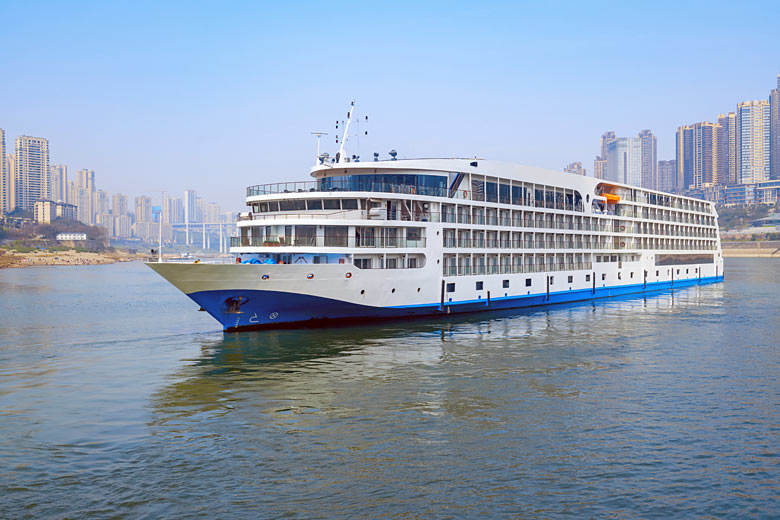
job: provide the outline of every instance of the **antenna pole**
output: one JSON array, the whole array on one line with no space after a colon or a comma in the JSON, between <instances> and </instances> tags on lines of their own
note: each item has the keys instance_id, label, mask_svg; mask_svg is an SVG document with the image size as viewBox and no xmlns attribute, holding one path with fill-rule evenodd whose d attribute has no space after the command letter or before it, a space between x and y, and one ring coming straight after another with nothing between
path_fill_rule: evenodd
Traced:
<instances>
[{"instance_id":1,"label":"antenna pole","mask_svg":"<svg viewBox=\"0 0 780 520\"><path fill-rule=\"evenodd\" d=\"M321 136L325 135L329 135L327 133L319 132L311 132L312 135L316 135L317 139L317 156L316 160L319 161L320 155L320 142ZM315 164L317 164L316 162L315 160Z\"/></svg>"},{"instance_id":2,"label":"antenna pole","mask_svg":"<svg viewBox=\"0 0 780 520\"><path fill-rule=\"evenodd\" d=\"M344 134L340 146L338 155L339 157L338 162L343 162L345 149L345 143L348 136L348 132L352 117L353 112L354 110L355 102L352 100L350 109L348 113L347 120L345 127Z\"/></svg>"}]
</instances>

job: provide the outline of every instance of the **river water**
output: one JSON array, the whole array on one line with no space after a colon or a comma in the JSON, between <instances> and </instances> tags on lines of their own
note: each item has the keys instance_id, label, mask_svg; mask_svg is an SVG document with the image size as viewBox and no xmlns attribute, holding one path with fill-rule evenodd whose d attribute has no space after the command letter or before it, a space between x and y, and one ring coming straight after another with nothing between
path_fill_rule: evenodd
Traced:
<instances>
[{"instance_id":1,"label":"river water","mask_svg":"<svg viewBox=\"0 0 780 520\"><path fill-rule=\"evenodd\" d=\"M219 324L141 263L0 270L0 517L5 518L201 518L330 518L607 517L630 518L707 517L771 517L780 514L780 319L780 263L767 259L726 259L726 282L651 295L499 314L311 330L222 334Z\"/></svg>"}]
</instances>

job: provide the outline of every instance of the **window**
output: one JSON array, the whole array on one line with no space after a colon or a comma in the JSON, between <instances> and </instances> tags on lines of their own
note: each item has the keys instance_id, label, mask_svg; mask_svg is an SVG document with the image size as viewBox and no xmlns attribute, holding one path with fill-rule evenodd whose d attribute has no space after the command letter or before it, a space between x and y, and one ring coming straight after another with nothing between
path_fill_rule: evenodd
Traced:
<instances>
[{"instance_id":1,"label":"window","mask_svg":"<svg viewBox=\"0 0 780 520\"><path fill-rule=\"evenodd\" d=\"M678 268L676 274L678 274L679 276L680 272L680 268L679 270Z\"/></svg>"},{"instance_id":2,"label":"window","mask_svg":"<svg viewBox=\"0 0 780 520\"><path fill-rule=\"evenodd\" d=\"M298 211L306 209L305 200L301 199L290 199L286 200L279 201L279 207L280 211Z\"/></svg>"},{"instance_id":3,"label":"window","mask_svg":"<svg viewBox=\"0 0 780 520\"><path fill-rule=\"evenodd\" d=\"M630 274L630 278L633 278L634 276L634 272L631 272Z\"/></svg>"},{"instance_id":4,"label":"window","mask_svg":"<svg viewBox=\"0 0 780 520\"><path fill-rule=\"evenodd\" d=\"M573 277L574 276L570 275L568 277L568 283L573 283Z\"/></svg>"},{"instance_id":5,"label":"window","mask_svg":"<svg viewBox=\"0 0 780 520\"><path fill-rule=\"evenodd\" d=\"M355 199L343 199L342 202L342 209L347 210L354 210L358 209L358 201Z\"/></svg>"},{"instance_id":6,"label":"window","mask_svg":"<svg viewBox=\"0 0 780 520\"><path fill-rule=\"evenodd\" d=\"M549 276L549 284L552 285L554 284L554 276Z\"/></svg>"},{"instance_id":7,"label":"window","mask_svg":"<svg viewBox=\"0 0 780 520\"><path fill-rule=\"evenodd\" d=\"M340 200L338 199L324 199L323 203L324 205L324 209L331 210L336 210L341 209L340 206Z\"/></svg>"},{"instance_id":8,"label":"window","mask_svg":"<svg viewBox=\"0 0 780 520\"><path fill-rule=\"evenodd\" d=\"M656 277L660 276L659 275L659 270L656 270Z\"/></svg>"},{"instance_id":9,"label":"window","mask_svg":"<svg viewBox=\"0 0 780 520\"><path fill-rule=\"evenodd\" d=\"M386 260L386 269L396 269L397 267L397 259L395 258L389 258L387 259Z\"/></svg>"},{"instance_id":10,"label":"window","mask_svg":"<svg viewBox=\"0 0 780 520\"><path fill-rule=\"evenodd\" d=\"M528 287L530 287L532 284L531 278L526 278L525 282L525 286Z\"/></svg>"},{"instance_id":11,"label":"window","mask_svg":"<svg viewBox=\"0 0 780 520\"><path fill-rule=\"evenodd\" d=\"M355 266L361 269L371 269L371 259L365 258L367 259L355 259L354 262Z\"/></svg>"},{"instance_id":12,"label":"window","mask_svg":"<svg viewBox=\"0 0 780 520\"><path fill-rule=\"evenodd\" d=\"M622 275L619 271L617 276L618 280L621 280L622 279Z\"/></svg>"},{"instance_id":13,"label":"window","mask_svg":"<svg viewBox=\"0 0 780 520\"><path fill-rule=\"evenodd\" d=\"M408 259L408 268L416 268L418 267L417 258L413 257L409 258Z\"/></svg>"},{"instance_id":14,"label":"window","mask_svg":"<svg viewBox=\"0 0 780 520\"><path fill-rule=\"evenodd\" d=\"M689 274L689 269L686 269L686 274Z\"/></svg>"},{"instance_id":15,"label":"window","mask_svg":"<svg viewBox=\"0 0 780 520\"><path fill-rule=\"evenodd\" d=\"M602 281L606 280L606 273L602 273Z\"/></svg>"},{"instance_id":16,"label":"window","mask_svg":"<svg viewBox=\"0 0 780 520\"><path fill-rule=\"evenodd\" d=\"M322 208L322 200L318 199L312 199L307 201L307 209L310 210L321 210Z\"/></svg>"},{"instance_id":17,"label":"window","mask_svg":"<svg viewBox=\"0 0 780 520\"><path fill-rule=\"evenodd\" d=\"M451 293L455 291L455 283L448 283L446 287L446 291L447 293Z\"/></svg>"},{"instance_id":18,"label":"window","mask_svg":"<svg viewBox=\"0 0 780 520\"><path fill-rule=\"evenodd\" d=\"M509 281L510 280L507 279L503 280L503 288L509 288Z\"/></svg>"},{"instance_id":19,"label":"window","mask_svg":"<svg viewBox=\"0 0 780 520\"><path fill-rule=\"evenodd\" d=\"M590 274L586 274L586 282L592 281L591 280L591 276Z\"/></svg>"},{"instance_id":20,"label":"window","mask_svg":"<svg viewBox=\"0 0 780 520\"><path fill-rule=\"evenodd\" d=\"M480 291L483 290L483 281L477 281L476 284L476 290Z\"/></svg>"}]
</instances>

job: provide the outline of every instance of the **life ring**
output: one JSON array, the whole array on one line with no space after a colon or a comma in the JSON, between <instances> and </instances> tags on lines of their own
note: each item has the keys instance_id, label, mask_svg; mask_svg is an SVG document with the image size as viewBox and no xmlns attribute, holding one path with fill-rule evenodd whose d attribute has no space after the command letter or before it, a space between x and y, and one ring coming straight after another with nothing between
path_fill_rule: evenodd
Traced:
<instances>
[{"instance_id":1,"label":"life ring","mask_svg":"<svg viewBox=\"0 0 780 520\"><path fill-rule=\"evenodd\" d=\"M308 273L307 275L307 279L312 279L314 278L314 274L312 273Z\"/></svg>"},{"instance_id":2,"label":"life ring","mask_svg":"<svg viewBox=\"0 0 780 520\"><path fill-rule=\"evenodd\" d=\"M345 276L348 279L352 277L352 273L351 272L347 272Z\"/></svg>"},{"instance_id":3,"label":"life ring","mask_svg":"<svg viewBox=\"0 0 780 520\"><path fill-rule=\"evenodd\" d=\"M621 226L620 229L621 231L625 231L625 226Z\"/></svg>"},{"instance_id":4,"label":"life ring","mask_svg":"<svg viewBox=\"0 0 780 520\"><path fill-rule=\"evenodd\" d=\"M625 242L621 242L620 245L620 247L625 247L626 243L625 245Z\"/></svg>"},{"instance_id":5,"label":"life ring","mask_svg":"<svg viewBox=\"0 0 780 520\"><path fill-rule=\"evenodd\" d=\"M262 274L262 279L264 280L268 280L270 278L268 274L264 274L263 276Z\"/></svg>"},{"instance_id":6,"label":"life ring","mask_svg":"<svg viewBox=\"0 0 780 520\"><path fill-rule=\"evenodd\" d=\"M463 194L465 199L468 199L468 190L463 190Z\"/></svg>"}]
</instances>

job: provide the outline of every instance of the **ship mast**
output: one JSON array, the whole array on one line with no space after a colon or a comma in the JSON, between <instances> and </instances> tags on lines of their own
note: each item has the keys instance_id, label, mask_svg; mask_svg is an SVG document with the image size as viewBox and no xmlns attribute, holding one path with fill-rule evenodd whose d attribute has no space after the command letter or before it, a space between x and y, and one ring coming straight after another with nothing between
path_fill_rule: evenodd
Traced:
<instances>
[{"instance_id":1,"label":"ship mast","mask_svg":"<svg viewBox=\"0 0 780 520\"><path fill-rule=\"evenodd\" d=\"M350 109L347 115L347 119L342 140L341 141L339 150L336 156L336 163L344 162L345 144L348 137L348 132L354 110L355 102L352 100Z\"/></svg>"}]
</instances>

